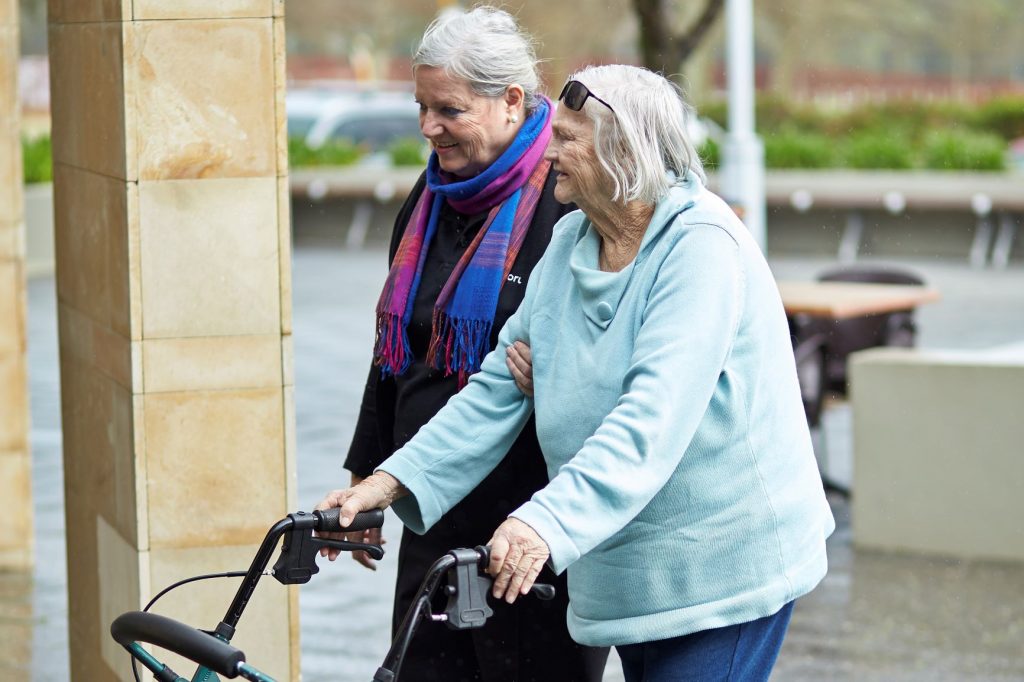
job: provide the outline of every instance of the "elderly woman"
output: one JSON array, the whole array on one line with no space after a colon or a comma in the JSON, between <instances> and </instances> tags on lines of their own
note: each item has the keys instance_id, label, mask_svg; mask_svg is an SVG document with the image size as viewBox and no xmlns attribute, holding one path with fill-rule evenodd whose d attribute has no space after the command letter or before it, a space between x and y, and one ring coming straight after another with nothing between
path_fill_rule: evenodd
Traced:
<instances>
[{"instance_id":1,"label":"elderly woman","mask_svg":"<svg viewBox=\"0 0 1024 682\"><path fill-rule=\"evenodd\" d=\"M795 600L813 589L826 573L825 539L835 527L818 474L801 403L785 315L771 272L749 233L725 203L703 187L701 165L685 133L686 107L670 82L646 70L622 65L589 68L575 75L563 89L547 154L557 175L555 198L581 207L558 223L545 256L534 270L523 304L502 330L497 347L463 391L360 486L330 493L321 506L341 506L343 521L359 510L392 505L408 526L422 533L488 474L534 413L550 481L499 525L491 539L494 594L510 603L527 591L545 565L569 575L569 631L580 644L618 647L627 680L767 680L780 648ZM505 360L520 341L532 347L534 399L522 395Z\"/></svg>"},{"instance_id":2,"label":"elderly woman","mask_svg":"<svg viewBox=\"0 0 1024 682\"><path fill-rule=\"evenodd\" d=\"M377 342L354 437L345 463L355 485L404 444L479 370L481 359L496 345L498 332L521 302L531 273L548 243L554 223L571 209L553 199L554 176L543 154L549 140L552 104L541 94L532 43L506 12L484 7L465 13L448 14L429 26L414 56L415 95L420 105L421 131L433 149L426 169L397 217L390 250L391 268L377 306ZM527 609L503 608L480 630L457 632L425 630L414 640L405 661L403 678L414 680L577 680L583 682L600 680L608 651L579 646L570 638L566 624L567 596L552 602L533 602ZM399 549L394 621L399 624L431 562L452 548L485 544L496 526L548 481L532 421L506 446L492 472L475 480L476 489L432 523L432 530L421 536L406 530ZM362 553L355 558L371 568L372 560ZM557 581L565 591L564 579L550 574L545 580ZM379 540L378 530L364 539Z\"/></svg>"}]
</instances>

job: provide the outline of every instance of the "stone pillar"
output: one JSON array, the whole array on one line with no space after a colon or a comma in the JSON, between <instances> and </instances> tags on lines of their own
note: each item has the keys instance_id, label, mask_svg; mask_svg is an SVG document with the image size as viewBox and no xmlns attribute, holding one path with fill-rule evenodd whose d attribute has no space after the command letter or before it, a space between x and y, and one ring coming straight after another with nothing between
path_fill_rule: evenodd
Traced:
<instances>
[{"instance_id":1,"label":"stone pillar","mask_svg":"<svg viewBox=\"0 0 1024 682\"><path fill-rule=\"evenodd\" d=\"M28 569L32 562L31 466L28 439L29 428L28 411L25 303L26 299L24 265L25 257L22 163L20 140L20 107L17 86L19 51L17 0L0 0L0 496L3 512L0 516L0 568Z\"/></svg>"},{"instance_id":2,"label":"stone pillar","mask_svg":"<svg viewBox=\"0 0 1024 682\"><path fill-rule=\"evenodd\" d=\"M54 154L56 259L62 393L71 665L75 680L130 679L127 654L108 636L109 622L122 611L141 608L155 592L174 581L200 573L245 569L269 525L294 508L296 500L290 290L290 243L287 174L283 0L49 0L49 32ZM250 662L280 680L298 679L298 593L268 578L255 593L233 643L248 652ZM161 599L155 611L210 629L223 617L238 580L219 580L187 585ZM192 676L186 663L168 656L167 662L184 677Z\"/></svg>"}]
</instances>

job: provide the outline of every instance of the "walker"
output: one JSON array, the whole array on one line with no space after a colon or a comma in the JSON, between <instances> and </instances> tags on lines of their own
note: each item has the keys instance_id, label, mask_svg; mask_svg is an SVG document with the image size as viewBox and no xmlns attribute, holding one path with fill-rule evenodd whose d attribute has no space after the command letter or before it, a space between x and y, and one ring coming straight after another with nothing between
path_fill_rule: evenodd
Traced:
<instances>
[{"instance_id":1,"label":"walker","mask_svg":"<svg viewBox=\"0 0 1024 682\"><path fill-rule=\"evenodd\" d=\"M198 664L190 682L217 682L221 676L229 679L242 678L255 682L276 682L273 678L247 663L245 653L230 644L240 618L261 577L267 573L285 585L307 583L319 570L315 559L321 547L346 551L362 550L378 561L385 554L381 546L315 537L312 532L340 532L340 508L331 510L293 513L271 526L247 571L195 576L175 583L158 593L142 611L126 612L115 619L110 627L112 637L131 654L133 672L138 682L137 660L150 670L158 682L189 682L143 648L142 643L147 643L175 653ZM404 656L418 626L424 622L444 622L451 630L481 628L494 611L486 604L493 580L481 570L489 564L489 547L478 546L473 549L454 549L437 559L428 571L419 589L417 598L407 612L382 665L372 678L373 682L397 682ZM167 592L186 583L209 578L245 576L222 621L211 631L197 629L179 621L149 612L154 603ZM381 527L384 517L382 509L359 513L345 531L355 531ZM442 613L431 613L431 600L444 580L448 602ZM536 583L530 593L547 601L555 596L554 586ZM284 539L278 560L268 573L266 568L282 535Z\"/></svg>"}]
</instances>

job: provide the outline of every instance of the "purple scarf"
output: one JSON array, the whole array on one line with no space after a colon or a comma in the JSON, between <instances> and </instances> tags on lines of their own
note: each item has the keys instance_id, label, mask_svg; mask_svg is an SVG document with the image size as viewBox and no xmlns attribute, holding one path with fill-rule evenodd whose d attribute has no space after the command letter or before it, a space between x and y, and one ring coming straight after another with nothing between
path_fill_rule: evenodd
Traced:
<instances>
[{"instance_id":1,"label":"purple scarf","mask_svg":"<svg viewBox=\"0 0 1024 682\"><path fill-rule=\"evenodd\" d=\"M377 323L374 359L384 376L401 375L413 360L406 331L430 242L435 234L442 201L447 201L457 212L469 214L490 210L486 221L457 264L434 305L432 332L427 362L449 375L458 372L460 389L479 368L488 346L499 294L523 243L551 165L542 158L550 136L551 102L544 97L536 109L531 113L508 149L480 175L463 181L439 169L436 153L431 154L427 168L427 185L417 202L407 224L377 305Z\"/></svg>"}]
</instances>

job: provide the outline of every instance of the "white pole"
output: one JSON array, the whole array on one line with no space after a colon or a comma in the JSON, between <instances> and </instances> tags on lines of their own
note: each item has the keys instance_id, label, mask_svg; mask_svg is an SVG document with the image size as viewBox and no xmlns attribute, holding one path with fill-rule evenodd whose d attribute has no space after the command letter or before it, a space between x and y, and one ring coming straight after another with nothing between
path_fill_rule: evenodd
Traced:
<instances>
[{"instance_id":1,"label":"white pole","mask_svg":"<svg viewBox=\"0 0 1024 682\"><path fill-rule=\"evenodd\" d=\"M753 12L752 0L725 0L727 45L726 61L728 93L728 130L722 152L720 175L720 188L722 196L735 207L739 208L744 222L764 252L766 243L765 218L765 178L763 145L755 133L755 102Z\"/></svg>"}]
</instances>

